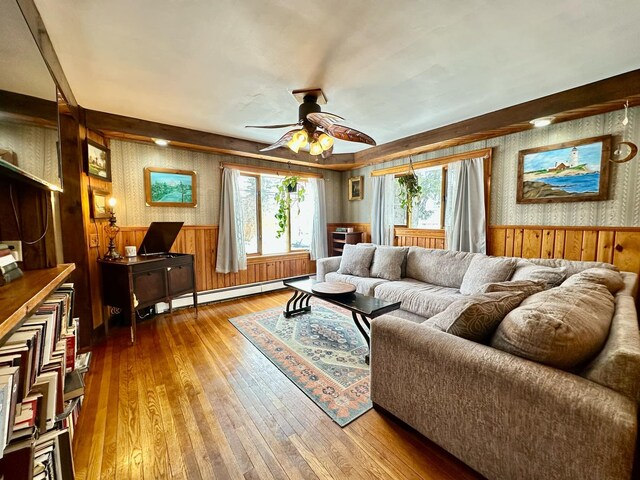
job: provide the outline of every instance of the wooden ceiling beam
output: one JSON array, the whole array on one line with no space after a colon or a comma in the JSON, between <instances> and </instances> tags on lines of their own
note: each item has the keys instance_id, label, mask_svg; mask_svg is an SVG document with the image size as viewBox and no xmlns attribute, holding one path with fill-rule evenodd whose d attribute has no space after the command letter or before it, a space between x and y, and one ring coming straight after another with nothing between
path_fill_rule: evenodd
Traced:
<instances>
[{"instance_id":1,"label":"wooden ceiling beam","mask_svg":"<svg viewBox=\"0 0 640 480\"><path fill-rule=\"evenodd\" d=\"M149 142L154 138L162 138L170 141L172 146L230 155L260 159L283 163L288 163L313 167L338 170L351 168L353 164L353 154L335 154L326 159L316 159L312 157L294 153L288 149L280 148L266 152L260 152L267 144L206 132L113 114L87 109L85 113L87 128L101 133L108 137L138 141Z\"/></svg>"},{"instance_id":2,"label":"wooden ceiling beam","mask_svg":"<svg viewBox=\"0 0 640 480\"><path fill-rule=\"evenodd\" d=\"M622 108L624 100L629 100L630 106L640 104L640 69L513 106L394 141L354 153L354 165L372 165L415 154L438 150L518 132L533 128L529 121L533 119L548 116L555 116L555 123L613 111Z\"/></svg>"}]
</instances>

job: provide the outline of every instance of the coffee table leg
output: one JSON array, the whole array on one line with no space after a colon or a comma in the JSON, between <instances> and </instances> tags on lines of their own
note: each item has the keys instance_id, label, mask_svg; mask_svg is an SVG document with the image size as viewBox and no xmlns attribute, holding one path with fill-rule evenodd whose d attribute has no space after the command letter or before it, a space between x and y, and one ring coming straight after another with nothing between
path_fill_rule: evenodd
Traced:
<instances>
[{"instance_id":1,"label":"coffee table leg","mask_svg":"<svg viewBox=\"0 0 640 480\"><path fill-rule=\"evenodd\" d=\"M367 318L363 314L359 314L359 317L356 312L352 312L352 317L355 324L358 329L364 338L366 342L368 347L370 348L370 338L369 334L370 328L370 324ZM365 362L369 365L369 354L365 354ZM363 327L366 326L366 329Z\"/></svg>"},{"instance_id":2,"label":"coffee table leg","mask_svg":"<svg viewBox=\"0 0 640 480\"><path fill-rule=\"evenodd\" d=\"M311 309L309 302L311 295L295 290L293 295L286 304L286 308L282 314L287 318L297 314L310 311Z\"/></svg>"}]
</instances>

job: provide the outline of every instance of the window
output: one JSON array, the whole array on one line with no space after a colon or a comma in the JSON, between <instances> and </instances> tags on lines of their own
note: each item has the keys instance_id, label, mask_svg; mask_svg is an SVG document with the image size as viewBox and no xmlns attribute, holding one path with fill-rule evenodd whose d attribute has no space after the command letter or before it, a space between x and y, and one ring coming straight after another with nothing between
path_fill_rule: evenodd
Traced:
<instances>
[{"instance_id":1,"label":"window","mask_svg":"<svg viewBox=\"0 0 640 480\"><path fill-rule=\"evenodd\" d=\"M413 204L410 217L406 210L401 207L399 197L399 184L397 180L394 183L394 224L397 226L405 226L410 228L431 229L443 229L444 193L446 174L446 167L437 166L439 167L423 168L415 170L419 183L422 188L422 194L419 200Z\"/></svg>"},{"instance_id":2,"label":"window","mask_svg":"<svg viewBox=\"0 0 640 480\"><path fill-rule=\"evenodd\" d=\"M312 235L312 221L314 214L314 205L308 189L305 184L306 196L299 202L297 192L290 193L293 202L289 216L289 228L281 237L277 238L278 223L275 216L278 209L275 197L282 178L274 175L241 173L240 180L240 199L245 218L244 231L246 254L270 254L283 253L295 250L309 249ZM300 183L307 184L303 178Z\"/></svg>"}]
</instances>

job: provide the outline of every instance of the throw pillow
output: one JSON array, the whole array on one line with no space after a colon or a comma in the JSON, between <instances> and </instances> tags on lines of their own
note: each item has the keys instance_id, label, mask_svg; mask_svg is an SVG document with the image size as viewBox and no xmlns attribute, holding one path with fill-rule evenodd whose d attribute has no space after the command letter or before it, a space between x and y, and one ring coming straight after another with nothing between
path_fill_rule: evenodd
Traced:
<instances>
[{"instance_id":1,"label":"throw pillow","mask_svg":"<svg viewBox=\"0 0 640 480\"><path fill-rule=\"evenodd\" d=\"M353 275L361 277L369 277L369 270L376 248L375 246L365 246L346 244L345 243L339 269L336 273Z\"/></svg>"},{"instance_id":2,"label":"throw pillow","mask_svg":"<svg viewBox=\"0 0 640 480\"><path fill-rule=\"evenodd\" d=\"M523 260L518 262L515 270L511 278L512 281L526 280L537 281L542 281L550 288L557 286L565 279L567 270L566 267L551 267L538 265L524 260Z\"/></svg>"},{"instance_id":3,"label":"throw pillow","mask_svg":"<svg viewBox=\"0 0 640 480\"><path fill-rule=\"evenodd\" d=\"M378 246L375 251L373 258L373 262L371 266L370 275L372 277L386 279L392 281L397 281L401 279L402 273L402 265L405 260L408 249L409 248L388 246Z\"/></svg>"},{"instance_id":4,"label":"throw pillow","mask_svg":"<svg viewBox=\"0 0 640 480\"><path fill-rule=\"evenodd\" d=\"M589 360L602 348L606 340L614 311L614 298L605 286L594 284L578 284L571 286L561 286L535 294L523 301L521 306L508 314L500 324L491 341L493 347L537 362L564 369L569 369Z\"/></svg>"},{"instance_id":5,"label":"throw pillow","mask_svg":"<svg viewBox=\"0 0 640 480\"><path fill-rule=\"evenodd\" d=\"M590 268L574 275L570 277L562 283L562 286L570 286L582 283L587 283L604 285L608 289L610 293L614 294L621 289L624 288L624 281L621 274L618 272L613 270L602 268Z\"/></svg>"},{"instance_id":6,"label":"throw pillow","mask_svg":"<svg viewBox=\"0 0 640 480\"><path fill-rule=\"evenodd\" d=\"M523 280L519 281L509 281L494 283L487 283L481 286L478 293L506 292L521 291L526 294L527 297L544 290L546 285L544 282L538 281Z\"/></svg>"},{"instance_id":7,"label":"throw pillow","mask_svg":"<svg viewBox=\"0 0 640 480\"><path fill-rule=\"evenodd\" d=\"M431 324L438 329L475 342L484 342L488 340L496 328L507 314L521 303L526 296L523 292L497 292L475 295L458 300L453 303L445 310L429 319Z\"/></svg>"},{"instance_id":8,"label":"throw pillow","mask_svg":"<svg viewBox=\"0 0 640 480\"><path fill-rule=\"evenodd\" d=\"M464 275L462 283L460 287L460 292L465 295L471 295L479 292L481 286L487 283L507 281L510 278L515 268L517 260L515 258L503 257L492 257L484 255L475 255L472 259L467 270Z\"/></svg>"}]
</instances>

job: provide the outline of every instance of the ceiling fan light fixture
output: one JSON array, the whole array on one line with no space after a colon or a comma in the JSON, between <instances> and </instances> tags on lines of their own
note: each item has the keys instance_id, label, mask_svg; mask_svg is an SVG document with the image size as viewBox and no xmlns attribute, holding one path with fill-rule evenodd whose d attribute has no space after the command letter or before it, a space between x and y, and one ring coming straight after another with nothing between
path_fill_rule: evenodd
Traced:
<instances>
[{"instance_id":1,"label":"ceiling fan light fixture","mask_svg":"<svg viewBox=\"0 0 640 480\"><path fill-rule=\"evenodd\" d=\"M288 142L287 143L287 147L295 153L298 153L300 146L301 146L299 142L297 142L293 139L292 139Z\"/></svg>"},{"instance_id":2,"label":"ceiling fan light fixture","mask_svg":"<svg viewBox=\"0 0 640 480\"><path fill-rule=\"evenodd\" d=\"M322 147L323 151L329 150L333 145L334 141L332 137L324 133L323 133L318 137L318 141Z\"/></svg>"},{"instance_id":3,"label":"ceiling fan light fixture","mask_svg":"<svg viewBox=\"0 0 640 480\"><path fill-rule=\"evenodd\" d=\"M323 148L320 142L315 140L311 142L310 147L310 153L312 156L316 156L322 154L323 150Z\"/></svg>"},{"instance_id":4,"label":"ceiling fan light fixture","mask_svg":"<svg viewBox=\"0 0 640 480\"><path fill-rule=\"evenodd\" d=\"M307 145L308 141L308 133L306 129L302 129L297 131L297 132L293 134L292 141L293 141L300 144L300 147L303 147Z\"/></svg>"}]
</instances>

